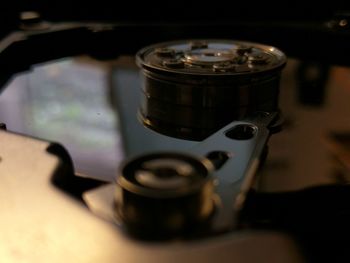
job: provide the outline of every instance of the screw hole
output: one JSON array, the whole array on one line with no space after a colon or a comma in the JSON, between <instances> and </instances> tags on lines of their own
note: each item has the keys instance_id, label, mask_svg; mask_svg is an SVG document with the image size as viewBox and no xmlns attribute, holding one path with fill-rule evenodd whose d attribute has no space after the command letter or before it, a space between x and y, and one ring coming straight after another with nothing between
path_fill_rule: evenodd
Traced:
<instances>
[{"instance_id":1,"label":"screw hole","mask_svg":"<svg viewBox=\"0 0 350 263\"><path fill-rule=\"evenodd\" d=\"M220 169L232 155L231 153L222 151L211 151L213 152L209 152L206 156L213 164L216 170Z\"/></svg>"},{"instance_id":2,"label":"screw hole","mask_svg":"<svg viewBox=\"0 0 350 263\"><path fill-rule=\"evenodd\" d=\"M226 137L236 140L248 140L254 137L255 134L257 130L255 126L246 124L241 124L232 128L225 133Z\"/></svg>"}]
</instances>

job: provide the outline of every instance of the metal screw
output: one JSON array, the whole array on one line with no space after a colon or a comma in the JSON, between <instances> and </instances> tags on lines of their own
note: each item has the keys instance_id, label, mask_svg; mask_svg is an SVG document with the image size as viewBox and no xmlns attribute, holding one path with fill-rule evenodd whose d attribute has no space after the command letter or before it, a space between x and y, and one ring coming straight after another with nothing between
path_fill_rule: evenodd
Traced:
<instances>
[{"instance_id":1,"label":"metal screw","mask_svg":"<svg viewBox=\"0 0 350 263\"><path fill-rule=\"evenodd\" d=\"M191 49L194 50L192 49L197 49L208 48L208 43L204 41L193 41L191 42L190 43Z\"/></svg>"},{"instance_id":2,"label":"metal screw","mask_svg":"<svg viewBox=\"0 0 350 263\"><path fill-rule=\"evenodd\" d=\"M163 65L169 68L175 68L173 69L177 68L176 69L184 68L184 62L182 60L178 59L168 59L170 60L165 60L163 61Z\"/></svg>"},{"instance_id":3,"label":"metal screw","mask_svg":"<svg viewBox=\"0 0 350 263\"><path fill-rule=\"evenodd\" d=\"M20 17L21 23L20 28L23 30L45 30L50 28L50 24L47 22L42 20L40 15L38 12L34 11L25 11L20 13Z\"/></svg>"},{"instance_id":4,"label":"metal screw","mask_svg":"<svg viewBox=\"0 0 350 263\"><path fill-rule=\"evenodd\" d=\"M155 51L156 55L160 57L165 57L170 58L174 57L176 53L174 49L168 48L157 48Z\"/></svg>"},{"instance_id":5,"label":"metal screw","mask_svg":"<svg viewBox=\"0 0 350 263\"><path fill-rule=\"evenodd\" d=\"M249 56L248 58L249 62L253 63L251 64L259 65L266 64L268 63L268 59L270 58L267 54L261 53L262 54L258 54L253 56Z\"/></svg>"},{"instance_id":6,"label":"metal screw","mask_svg":"<svg viewBox=\"0 0 350 263\"><path fill-rule=\"evenodd\" d=\"M236 67L234 66L236 65L230 64L214 64L213 66L213 70L216 72L223 72L234 71Z\"/></svg>"},{"instance_id":7,"label":"metal screw","mask_svg":"<svg viewBox=\"0 0 350 263\"><path fill-rule=\"evenodd\" d=\"M342 27L344 27L348 25L348 20L346 19L341 19L339 22L339 26Z\"/></svg>"},{"instance_id":8,"label":"metal screw","mask_svg":"<svg viewBox=\"0 0 350 263\"><path fill-rule=\"evenodd\" d=\"M40 19L40 14L38 12L32 11L25 11L20 13L20 17L21 21L25 23L29 23L38 22Z\"/></svg>"}]
</instances>

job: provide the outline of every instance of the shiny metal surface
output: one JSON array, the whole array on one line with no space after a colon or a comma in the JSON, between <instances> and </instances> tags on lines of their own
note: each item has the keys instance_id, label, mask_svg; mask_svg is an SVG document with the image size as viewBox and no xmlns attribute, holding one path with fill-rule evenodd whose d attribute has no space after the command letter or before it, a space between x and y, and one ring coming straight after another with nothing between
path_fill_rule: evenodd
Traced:
<instances>
[{"instance_id":1,"label":"shiny metal surface","mask_svg":"<svg viewBox=\"0 0 350 263\"><path fill-rule=\"evenodd\" d=\"M257 233L243 232L232 236L228 236L194 242L179 242L151 243L141 242L127 238L122 231L115 226L95 216L78 202L72 199L54 187L50 182L50 178L57 169L60 163L60 158L47 153L50 143L0 130L0 182L0 209L1 213L0 222L0 255L2 262L117 262L125 262L129 263L138 262L193 262L199 260L203 262L216 262L219 258L221 262L232 262L233 258L239 259L245 262L254 262L258 259L266 258L266 262L301 262L294 244L285 237L277 233Z\"/></svg>"},{"instance_id":2,"label":"shiny metal surface","mask_svg":"<svg viewBox=\"0 0 350 263\"><path fill-rule=\"evenodd\" d=\"M15 203L16 208L9 210L12 214L6 213L0 218L2 229L0 251L7 262L29 261L44 262L49 258L51 262L61 262L70 258L79 262L95 262L99 260L105 262L114 262L123 258L127 262L138 262L140 256L152 260L157 255L145 253L157 251L158 259L167 262L180 259L173 255L185 256L192 261L201 260L207 262L219 260L232 262L232 258L260 261L267 258L271 262L286 262L295 258L291 256L296 250L278 246L290 245L290 241L275 235L271 236L261 233L254 237L249 233L241 233L198 243L191 246L185 245L165 244L160 248L154 244L133 242L103 220L94 217L77 203L50 185L47 178L38 178L37 169L29 176L20 176L20 182L14 183L15 179L14 172L7 176L1 185L2 199L7 202L0 202L1 209L7 209ZM261 191L281 191L294 190L310 186L337 182L338 178L332 172L332 157L323 142L329 131L349 131L349 68L336 66L331 67L328 78L325 103L318 106L303 105L298 99L298 88L300 83L295 73L303 61L291 60L282 76L281 97L281 107L287 119L286 125L283 132L271 138L269 155L259 181ZM184 141L160 135L143 127L135 117L138 104L138 98L134 91L139 89L141 83L136 67L132 66L133 58L127 58L114 68L113 85L120 95L117 99L123 124L121 128L127 156L158 150L186 150L195 146L198 142ZM7 185L20 186L24 182L29 182L33 177L34 182L27 185L33 185L32 193L38 205L28 206L30 197L18 195L17 189ZM17 112L12 110L5 114L6 104L2 103L3 122L9 123L8 129L14 129L13 119ZM33 219L28 218L15 221L21 215L16 209L25 211L33 215ZM20 110L23 103L10 100ZM19 167L17 160L11 167ZM35 163L30 157L23 158ZM287 256L275 253L286 252ZM15 128L21 132L23 126ZM146 247L140 249L140 243ZM346 176L341 180L349 180ZM29 155L34 155L34 149ZM16 221L16 226L10 225ZM23 125L29 124L24 120ZM53 209L55 203L57 211ZM224 250L229 254L222 254ZM5 177L2 172L0 177ZM52 190L53 196L49 196ZM273 249L269 249L270 243ZM16 151L17 156L20 151Z\"/></svg>"},{"instance_id":3,"label":"shiny metal surface","mask_svg":"<svg viewBox=\"0 0 350 263\"><path fill-rule=\"evenodd\" d=\"M131 159L121 168L114 191L116 191L114 205L106 208L109 209L114 209L117 217L122 221L121 225L127 229L129 233L135 236L150 240L165 239L172 239L178 237L191 236L195 233L205 228L205 232L210 225L209 221L213 214L215 209L213 200L214 192L213 172L214 168L211 162L205 158L187 153L165 152L159 152L136 157ZM106 203L112 203L108 199Z\"/></svg>"},{"instance_id":4,"label":"shiny metal surface","mask_svg":"<svg viewBox=\"0 0 350 263\"><path fill-rule=\"evenodd\" d=\"M206 155L212 151L217 150L227 153L230 157L220 169L215 174L217 181L216 192L220 199L220 204L216 214L213 220L214 228L221 230L234 228L237 223L237 216L244 203L245 197L248 191L252 186L258 168L261 160L262 153L270 135L268 127L277 117L277 113L265 113L261 112L254 115L250 119L234 122L226 126L189 151L201 155ZM227 134L234 129L244 125L252 128L256 131L248 138L243 134L242 138L230 138Z\"/></svg>"},{"instance_id":5,"label":"shiny metal surface","mask_svg":"<svg viewBox=\"0 0 350 263\"><path fill-rule=\"evenodd\" d=\"M137 53L137 61L140 67L150 70L163 70L169 73L180 73L188 75L196 74L227 75L233 75L246 74L254 72L265 72L271 70L277 69L285 64L286 58L284 54L276 48L266 45L251 42L227 40L208 40L203 39L199 40L187 40L167 42L146 47ZM235 65L231 69L215 71L213 66L228 64ZM166 62L170 60L173 61L183 61L182 66L172 67L167 66Z\"/></svg>"},{"instance_id":6,"label":"shiny metal surface","mask_svg":"<svg viewBox=\"0 0 350 263\"><path fill-rule=\"evenodd\" d=\"M87 219L92 214L83 212L82 216L72 210L86 211L80 205L52 186L49 178L60 169L63 160L46 152L50 144L39 140L9 133L5 135L0 134L0 178L3 179L0 196L6 203L0 205L1 212L6 211L0 221L4 235L0 239L0 248L1 258L5 261L63 262L71 260L75 262L118 261L134 262L145 261L154 262L158 260L163 262L182 261L218 261L223 262L234 259L244 261L268 259L268 262L285 262L296 260L294 245L280 234L242 232L196 242L152 244L134 241L124 236L123 232L103 221ZM342 141L340 152L337 145L332 151L325 150L324 141L333 140L329 133L342 130L345 135L349 132L349 108L348 69L331 66L327 62L311 61L294 61L283 78L282 108L287 114L286 130L280 137L273 137L271 150L265 168L261 173L265 176L258 182L261 191L281 191L334 182L349 183L349 177L342 175L334 175L331 167L332 159L331 155L336 154L344 163L344 174L348 172ZM236 60L231 52L212 50L204 41L191 41L189 50L183 58L176 58L173 51L158 51L158 56L165 59L161 65L170 72L183 69L187 66L203 70L210 69L211 74L244 73L253 68L257 70L268 62L271 58L268 54L246 55L252 52L252 48L244 45L238 47L234 53L240 58ZM195 142L177 140L153 133L140 125L135 125L135 108L131 107L131 112L119 112L126 124L121 129L124 137L127 156L132 156L136 153L145 152L166 148L190 151L199 145ZM14 127L12 122L21 111L27 114L30 108L19 101L1 101L1 113L5 112L0 121L9 124L9 129L24 132L29 119L20 119L21 127ZM40 31L48 29L46 24L30 27L22 27L28 34L15 33L2 44L1 52L12 42L10 38L14 38L19 46L24 46L27 37L34 41L33 48L42 36ZM312 58L318 61L318 51L323 49L324 42L314 35L310 37L312 44L303 43L299 47ZM83 165L96 168L94 176L102 178L102 160L97 161L101 166L90 163L98 157L98 153L82 157L87 160ZM246 172L248 180L240 185L244 193L251 185L251 179L259 163L253 159L250 168ZM249 123L239 123L238 130L242 127L248 131L250 135L242 137L254 140L259 125ZM332 34L334 30L330 33L333 50L328 57L335 57L334 52L339 45L338 55L344 53L343 41L334 41ZM17 52L15 48L14 56L25 60L22 66L28 62L27 52ZM237 139L236 129L231 129L225 133L226 137ZM238 210L244 200L244 194L238 196L235 206ZM125 101L116 107L121 110L125 104L134 104L118 93ZM55 75L54 71L48 80L44 93L52 89L48 87ZM91 32L104 31L103 26L91 27ZM346 29L347 25L344 19L335 23ZM238 177L222 175L232 183ZM247 35L255 39L256 30L250 26L252 33ZM117 71L113 64L107 67L113 74ZM177 98L176 102L187 102L192 100L187 96L185 100ZM55 122L47 123L44 129L53 128ZM30 134L43 135L37 130L29 130ZM12 63L4 63L5 72L10 67ZM135 70L128 69L127 76L135 74ZM218 105L210 99L205 105ZM48 52L56 53L56 48L47 48ZM276 104L270 103L267 107L276 109ZM93 175L92 169L86 169L88 175ZM108 177L112 181L114 177L113 171ZM108 76L112 83L117 77ZM173 37L180 33L164 34ZM72 44L64 41L61 46ZM21 169L25 164L30 170ZM125 82L129 89L131 82ZM165 102L157 109L163 109ZM82 42L87 42L83 34ZM6 111L8 104L13 106ZM204 115L212 116L210 111ZM115 160L105 162L114 164ZM140 83L136 76L135 83ZM72 33L80 38L82 35ZM29 97L23 96L25 102ZM197 117L190 120L195 122ZM42 109L38 112L46 112ZM69 140L64 142L70 144Z\"/></svg>"},{"instance_id":7,"label":"shiny metal surface","mask_svg":"<svg viewBox=\"0 0 350 263\"><path fill-rule=\"evenodd\" d=\"M144 77L139 110L139 116L145 125L159 133L178 138L193 140L202 140L232 121L241 119L256 111L278 111L279 80L281 71L286 62L286 57L281 51L273 47L256 43L228 40L202 40L193 41L187 40L161 43L147 47L137 53L137 63L141 70Z\"/></svg>"},{"instance_id":8,"label":"shiny metal surface","mask_svg":"<svg viewBox=\"0 0 350 263\"><path fill-rule=\"evenodd\" d=\"M215 182L215 196L211 194L205 196L204 200L212 199L215 204L215 212L207 224L206 231L202 234L207 235L210 233L219 233L231 231L236 227L239 213L243 206L245 201L246 195L251 188L257 172L261 159L262 154L270 135L269 127L278 117L276 113L272 113L258 112L246 120L236 121L226 126L208 138L187 151L182 154L185 156L190 153L198 157L194 160L210 155L213 152L218 151L226 154L228 158L222 166L216 170L213 174ZM124 225L129 222L123 222L119 210L115 218L113 205L107 206L104 204L112 204L114 196L112 192L116 191L117 210L118 209L123 209L123 202L132 201L131 197L125 196L125 186L133 195L138 194L137 204L133 205L132 215L137 214L136 207L140 207L139 210L145 215L142 217L134 217L134 221L141 220L141 218L157 220L157 210L153 211L154 207L158 207L155 203L149 209L149 216L146 211L142 211L141 207L147 207L147 202L143 203L141 197L159 196L161 198L183 196L193 188L196 189L201 185L192 184L178 189L161 189L161 191L137 185L137 183L130 184L130 180L125 180L125 167L118 178L119 185L111 187L104 186L95 190L91 190L83 195L89 208L98 215L120 225ZM133 171L136 162L136 167L140 166L139 162L158 155L159 157L166 156L166 152L155 154L151 153L132 160L124 166L129 168L128 177L134 176ZM202 208L202 204L195 204L191 211ZM174 153L173 156L182 156L181 153ZM189 200L187 205L193 204ZM238 129L234 135L232 132ZM186 209L182 212L186 215ZM152 238L151 233L148 238ZM244 127L248 129L240 129Z\"/></svg>"}]
</instances>

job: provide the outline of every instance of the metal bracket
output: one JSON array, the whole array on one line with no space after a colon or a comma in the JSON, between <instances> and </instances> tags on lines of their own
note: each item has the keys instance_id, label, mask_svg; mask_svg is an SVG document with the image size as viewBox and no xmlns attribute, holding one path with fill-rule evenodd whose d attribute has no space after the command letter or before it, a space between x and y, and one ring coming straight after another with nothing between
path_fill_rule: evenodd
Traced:
<instances>
[{"instance_id":1,"label":"metal bracket","mask_svg":"<svg viewBox=\"0 0 350 263\"><path fill-rule=\"evenodd\" d=\"M226 154L227 158L223 164L216 170L214 175L216 179L216 202L217 208L212 223L212 229L213 233L230 231L237 225L237 216L244 203L247 193L251 186L260 163L260 159L270 134L269 127L277 117L278 113L257 112L246 119L241 121L235 121L223 128L194 147L188 152L204 158L213 152L221 152ZM113 202L115 197L118 192L118 188L115 184L110 184L84 193L82 197L92 212L105 219L120 224L122 223L115 216Z\"/></svg>"}]
</instances>

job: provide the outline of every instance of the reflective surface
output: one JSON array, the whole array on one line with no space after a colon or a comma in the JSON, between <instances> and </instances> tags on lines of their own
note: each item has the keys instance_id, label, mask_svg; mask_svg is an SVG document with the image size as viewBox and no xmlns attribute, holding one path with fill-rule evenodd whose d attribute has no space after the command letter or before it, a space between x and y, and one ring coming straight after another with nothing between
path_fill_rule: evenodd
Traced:
<instances>
[{"instance_id":1,"label":"reflective surface","mask_svg":"<svg viewBox=\"0 0 350 263\"><path fill-rule=\"evenodd\" d=\"M268 157L265 164L260 172L261 174L258 184L260 191L277 191L294 190L310 186L335 182L343 182L348 180L346 173L338 174L339 166L334 161L334 156L341 153L328 146L335 144L330 139L329 134L335 132L350 133L350 91L349 87L350 69L334 65L328 65L321 62L312 62L289 59L282 75L279 100L280 108L284 116L284 122L283 131L270 137ZM141 88L139 73L135 70L128 69L126 74L126 68L122 65L114 71L115 87L122 91L123 85L133 88L123 92L124 98L128 99L130 108L134 108L134 112L127 112L126 105L121 104L123 123L123 128L128 130L128 136L124 137L124 141L129 153L137 153L144 152L146 147L139 141L134 141L145 137L138 134L143 128L134 117L137 107L137 95L127 93ZM165 137L146 130L147 136L147 149L162 149L161 145L168 149L170 146L174 149L187 149L186 141L173 139L170 144L163 144ZM131 100L136 105L130 105ZM131 57L130 64L134 63ZM189 147L193 147L192 141Z\"/></svg>"},{"instance_id":2,"label":"reflective surface","mask_svg":"<svg viewBox=\"0 0 350 263\"><path fill-rule=\"evenodd\" d=\"M16 76L0 96L0 120L7 124L8 129L50 140L58 141L67 147L73 157L78 172L91 176L112 180L117 172L117 168L124 155L129 156L159 150L186 150L192 148L196 142L171 138L147 129L140 123L137 117L140 90L142 86L140 75L132 57L122 57L117 61L101 63L84 57L58 61L38 66L33 70ZM313 62L303 62L290 59L282 75L280 98L280 107L285 117L284 131L272 136L269 145L269 154L259 181L260 189L265 191L292 190L314 185L349 180L343 168L339 174L339 168L344 166L344 153L347 149L340 151L339 146L342 142L329 136L330 132L346 134L350 131L350 69L336 66ZM343 161L339 167L339 159Z\"/></svg>"},{"instance_id":3,"label":"reflective surface","mask_svg":"<svg viewBox=\"0 0 350 263\"><path fill-rule=\"evenodd\" d=\"M78 173L103 179L110 180L114 177L116 166L123 157L122 143L118 132L119 124L109 99L108 72L107 68L103 66L85 58L78 58L74 59L65 59L35 66L31 71L16 76L0 96L0 122L6 123L9 130L31 135L41 138L62 143L68 150L73 158Z\"/></svg>"},{"instance_id":4,"label":"reflective surface","mask_svg":"<svg viewBox=\"0 0 350 263\"><path fill-rule=\"evenodd\" d=\"M286 61L285 55L277 49L271 46L248 42L223 40L201 40L193 41L186 40L161 43L141 49L136 56L137 63L143 73L143 95L139 113L145 126L159 133L182 139L195 140L203 140L221 128L234 120L242 119L249 116L257 111L265 111L270 112L277 111L280 75Z\"/></svg>"},{"instance_id":5,"label":"reflective surface","mask_svg":"<svg viewBox=\"0 0 350 263\"><path fill-rule=\"evenodd\" d=\"M291 240L278 234L241 231L194 242L146 243L132 240L113 225L99 218L52 185L49 180L52 169L46 166L46 161L56 167L57 161L42 151L43 142L37 142L39 153L21 141L17 144L7 143L1 149L2 153L7 151L17 157L9 163L3 157L0 169L13 169L27 167L37 163L36 169L25 170L15 176L11 172L3 173L4 184L0 192L6 202L0 202L4 215L0 218L3 236L0 240L0 253L8 262L32 259L37 262L50 260L56 263L68 258L79 262L114 262L121 259L125 262L174 262L212 261L232 262L233 257L250 263L263 260L270 262L299 262L298 251ZM84 58L76 58L66 61L59 61L37 67L32 71L21 74L14 78L0 97L1 122L5 122L10 130L60 142L69 149L78 173L113 181L121 159L143 153L161 150L179 150L190 151L196 148L197 142L174 139L154 132L144 127L137 118L141 78L131 56L117 61L102 63ZM282 75L280 102L280 107L285 116L284 130L270 138L268 157L256 183L261 191L285 191L334 182L348 183L348 136L350 129L350 89L350 69L313 62L302 62L290 59ZM98 130L89 137L95 144L89 147L79 142L84 137L84 133ZM38 154L44 159L42 163L37 161ZM95 112L103 115L96 119ZM8 143L7 136L1 138ZM87 113L78 115L75 111Z\"/></svg>"}]
</instances>

